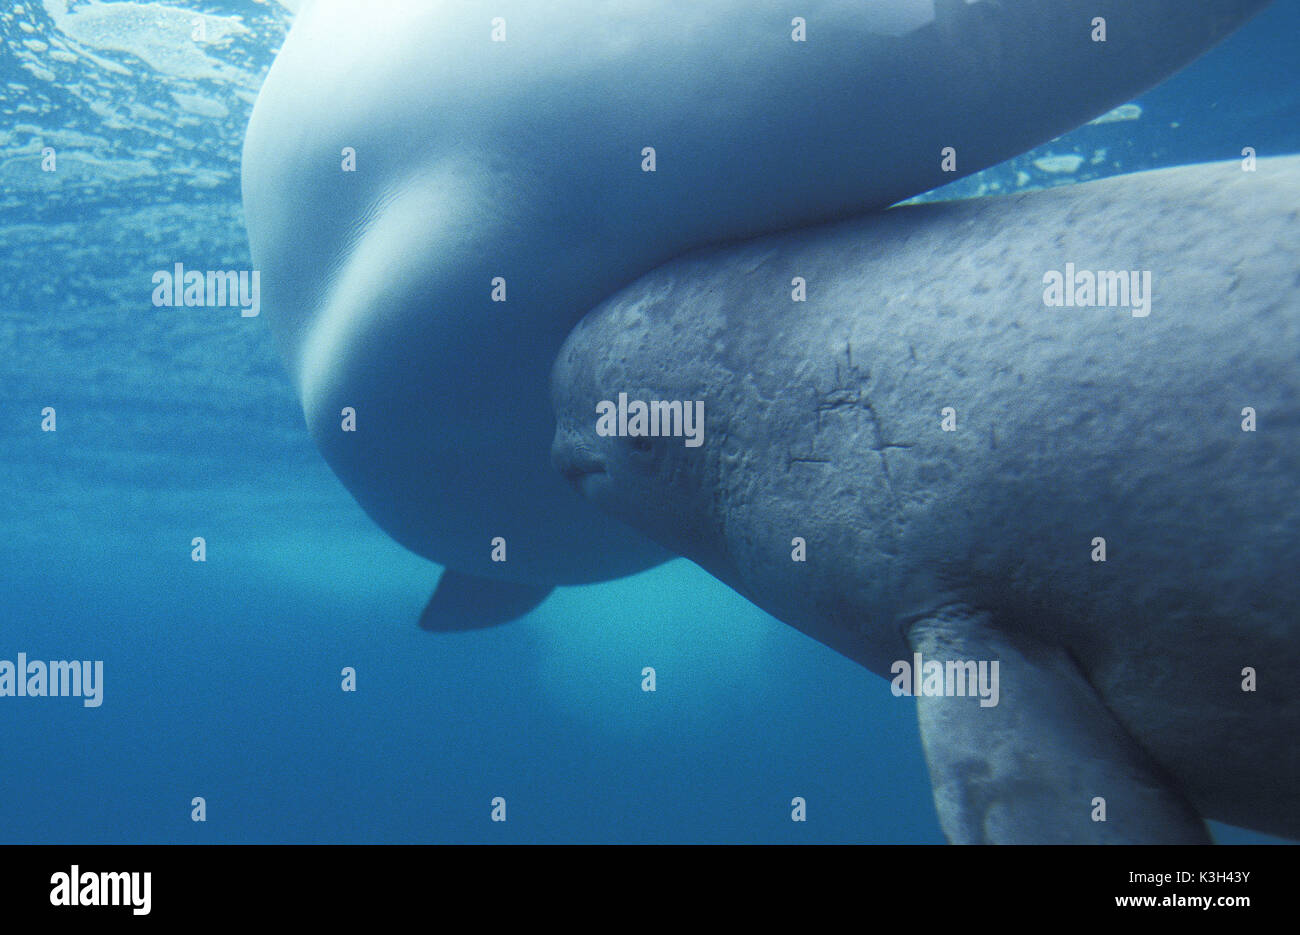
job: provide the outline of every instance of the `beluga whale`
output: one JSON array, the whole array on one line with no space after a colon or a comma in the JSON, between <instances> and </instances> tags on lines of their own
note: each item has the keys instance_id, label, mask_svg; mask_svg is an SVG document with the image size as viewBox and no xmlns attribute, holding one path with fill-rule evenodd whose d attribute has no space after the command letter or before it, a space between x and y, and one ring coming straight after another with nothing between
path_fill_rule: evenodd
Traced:
<instances>
[{"instance_id":1,"label":"beluga whale","mask_svg":"<svg viewBox=\"0 0 1300 935\"><path fill-rule=\"evenodd\" d=\"M895 695L914 696L940 823L949 841L964 843L1208 843L1204 818L1300 839L1300 575L1300 156L1163 169L1014 196L900 207L846 221L694 252L655 269L598 306L570 333L555 362L553 460L560 473L591 503L694 562L774 616L889 680Z\"/></svg>"},{"instance_id":2,"label":"beluga whale","mask_svg":"<svg viewBox=\"0 0 1300 935\"><path fill-rule=\"evenodd\" d=\"M1192 14L1181 0L1093 0L1085 9L1055 0L885 0L864 4L809 0L796 10L774 0L671 0L650 4L585 0L461 2L317 0L303 4L255 102L242 154L243 203L253 262L261 274L263 310L294 383L310 433L328 463L369 516L399 543L446 568L420 622L429 629L458 629L505 621L530 609L554 587L618 577L664 561L669 553L590 507L556 476L549 463L548 373L561 341L583 314L635 278L694 247L832 220L899 201L1029 149L1133 97L1192 60L1267 4L1265 0L1203 0Z\"/></svg>"}]
</instances>

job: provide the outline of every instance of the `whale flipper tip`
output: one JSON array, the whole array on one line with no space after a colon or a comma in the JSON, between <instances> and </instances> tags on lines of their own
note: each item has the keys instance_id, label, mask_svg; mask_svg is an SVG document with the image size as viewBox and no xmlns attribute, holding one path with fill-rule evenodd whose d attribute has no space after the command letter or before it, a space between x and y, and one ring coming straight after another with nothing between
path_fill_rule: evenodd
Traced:
<instances>
[{"instance_id":1,"label":"whale flipper tip","mask_svg":"<svg viewBox=\"0 0 1300 935\"><path fill-rule=\"evenodd\" d=\"M552 587L476 577L447 569L443 573L419 620L420 629L436 632L453 632L486 628L509 622L522 616L542 602L553 591Z\"/></svg>"}]
</instances>

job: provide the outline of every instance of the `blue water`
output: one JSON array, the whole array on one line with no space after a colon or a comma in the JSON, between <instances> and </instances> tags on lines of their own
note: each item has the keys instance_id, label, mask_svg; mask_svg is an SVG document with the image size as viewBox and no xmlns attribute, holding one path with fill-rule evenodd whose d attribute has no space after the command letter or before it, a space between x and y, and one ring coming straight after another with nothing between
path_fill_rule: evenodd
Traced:
<instances>
[{"instance_id":1,"label":"blue water","mask_svg":"<svg viewBox=\"0 0 1300 935\"><path fill-rule=\"evenodd\" d=\"M238 151L252 99L290 20L277 8L249 2L185 4L205 14L210 41L196 56L177 52L191 16L156 5L43 2L0 11L4 48L0 70L0 566L0 658L103 659L104 704L91 710L72 699L0 699L0 842L797 841L940 842L911 701L892 697L886 683L762 613L682 560L625 580L559 591L522 622L460 635L429 635L415 626L439 570L392 543L362 514L313 449L264 322L227 309L154 309L148 277L178 260L198 269L250 268L239 203ZM1281 2L1216 51L1140 100L1141 116L1086 127L952 189L956 193L1035 186L1193 161L1300 151L1300 2ZM1069 153L1085 157L1076 172L1048 172L1035 162ZM59 172L39 172L42 146L58 149ZM808 800L808 822L790 822L791 797ZM508 822L488 820L493 796L507 799ZM56 408L58 432L39 431L43 406ZM640 691L642 667L656 667L658 692ZM1222 842L1266 839L1215 825ZM207 562L190 561L192 537L206 537ZM356 668L358 691L340 691L343 667ZM207 822L190 821L193 797L206 799Z\"/></svg>"}]
</instances>

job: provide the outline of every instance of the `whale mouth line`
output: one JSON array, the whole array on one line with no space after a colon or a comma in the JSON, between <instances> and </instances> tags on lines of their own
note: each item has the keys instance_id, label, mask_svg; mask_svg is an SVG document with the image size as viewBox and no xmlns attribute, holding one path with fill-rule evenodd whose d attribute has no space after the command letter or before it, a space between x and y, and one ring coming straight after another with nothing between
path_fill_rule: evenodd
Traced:
<instances>
[{"instance_id":1,"label":"whale mouth line","mask_svg":"<svg viewBox=\"0 0 1300 935\"><path fill-rule=\"evenodd\" d=\"M566 481L581 494L588 478L607 473L606 463L584 444L572 447L556 448L552 450L552 462Z\"/></svg>"},{"instance_id":2,"label":"whale mouth line","mask_svg":"<svg viewBox=\"0 0 1300 935\"><path fill-rule=\"evenodd\" d=\"M574 465L564 467L561 472L565 479L576 486L580 484L584 478L600 474L607 474L606 470L602 467L598 467Z\"/></svg>"},{"instance_id":3,"label":"whale mouth line","mask_svg":"<svg viewBox=\"0 0 1300 935\"><path fill-rule=\"evenodd\" d=\"M568 484L579 496L586 500L590 500L597 494L593 488L594 484L598 485L595 479L599 477L608 477L607 471L602 467L586 467L574 466L562 472Z\"/></svg>"}]
</instances>

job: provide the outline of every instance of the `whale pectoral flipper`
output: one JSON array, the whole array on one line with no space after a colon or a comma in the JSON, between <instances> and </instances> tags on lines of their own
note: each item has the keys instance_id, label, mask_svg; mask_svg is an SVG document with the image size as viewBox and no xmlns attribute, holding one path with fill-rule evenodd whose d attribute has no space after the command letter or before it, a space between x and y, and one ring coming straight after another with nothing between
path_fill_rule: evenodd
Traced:
<instances>
[{"instance_id":1,"label":"whale pectoral flipper","mask_svg":"<svg viewBox=\"0 0 1300 935\"><path fill-rule=\"evenodd\" d=\"M552 587L477 577L447 569L443 573L420 618L420 627L425 630L443 632L460 631L485 628L509 622L525 614L543 601L553 591Z\"/></svg>"},{"instance_id":2,"label":"whale pectoral flipper","mask_svg":"<svg viewBox=\"0 0 1300 935\"><path fill-rule=\"evenodd\" d=\"M956 672L972 670L956 663L986 662L984 684L962 697L922 693L918 700L918 719L940 824L950 843L1211 843L1204 823L1107 708L1066 650L997 631L989 615L958 605L917 620L907 632L913 652L921 654L923 668L933 660Z\"/></svg>"}]
</instances>

